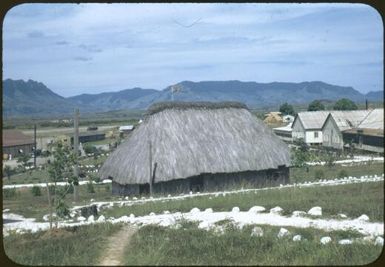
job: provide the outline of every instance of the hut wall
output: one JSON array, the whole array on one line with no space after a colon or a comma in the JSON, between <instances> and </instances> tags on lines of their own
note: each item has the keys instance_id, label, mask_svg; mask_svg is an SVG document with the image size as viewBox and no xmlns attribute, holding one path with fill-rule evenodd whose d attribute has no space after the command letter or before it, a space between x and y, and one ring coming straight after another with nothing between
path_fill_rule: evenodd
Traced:
<instances>
[{"instance_id":1,"label":"hut wall","mask_svg":"<svg viewBox=\"0 0 385 267\"><path fill-rule=\"evenodd\" d=\"M32 153L32 149L34 145L32 142L31 144L27 144L19 145L9 146L3 147L3 154L12 154L13 157L18 155L22 153L18 153L20 148L23 152L23 153L28 154Z\"/></svg>"},{"instance_id":2,"label":"hut wall","mask_svg":"<svg viewBox=\"0 0 385 267\"><path fill-rule=\"evenodd\" d=\"M273 169L258 171L250 171L235 173L203 174L185 179L179 179L166 182L161 182L153 184L153 191L156 193L187 193L191 191L197 192L221 190L233 188L240 185L246 188L257 188L271 186L276 186L280 184L285 184L289 182L289 168L284 166L277 169ZM139 189L149 185L148 184L142 185L137 184L129 185L121 185L113 181L112 186L112 193L116 195L138 195L141 193L146 193L149 191Z\"/></svg>"}]
</instances>

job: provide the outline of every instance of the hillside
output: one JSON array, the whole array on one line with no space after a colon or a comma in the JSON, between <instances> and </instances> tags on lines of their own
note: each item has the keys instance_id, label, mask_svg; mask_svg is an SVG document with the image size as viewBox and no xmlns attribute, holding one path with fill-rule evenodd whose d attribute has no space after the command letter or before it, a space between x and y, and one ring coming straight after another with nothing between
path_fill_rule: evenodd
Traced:
<instances>
[{"instance_id":1,"label":"hillside","mask_svg":"<svg viewBox=\"0 0 385 267\"><path fill-rule=\"evenodd\" d=\"M31 80L26 81L20 80L14 80L8 79L3 81L3 116L28 115L36 114L44 116L45 115L59 114L72 112L75 105L70 101L52 91L42 83Z\"/></svg>"},{"instance_id":2,"label":"hillside","mask_svg":"<svg viewBox=\"0 0 385 267\"><path fill-rule=\"evenodd\" d=\"M383 91L371 92L365 95L350 87L337 86L318 81L295 83L278 82L266 83L234 81L204 81L198 82L184 81L177 84L178 92L174 93L174 100L181 101L240 101L253 108L277 106L285 102L293 104L306 104L316 99L321 99L325 101L333 101L343 98L348 98L356 102L364 102L366 97L371 101L381 101L383 97ZM115 92L108 92L97 94L83 94L67 98L62 97L49 89L42 83L30 80L26 81L6 79L3 83L3 116L48 115L69 114L75 107L79 107L81 112L101 112L114 110L145 109L153 103L161 101L171 101L171 85L162 90L136 88L123 90Z\"/></svg>"}]
</instances>

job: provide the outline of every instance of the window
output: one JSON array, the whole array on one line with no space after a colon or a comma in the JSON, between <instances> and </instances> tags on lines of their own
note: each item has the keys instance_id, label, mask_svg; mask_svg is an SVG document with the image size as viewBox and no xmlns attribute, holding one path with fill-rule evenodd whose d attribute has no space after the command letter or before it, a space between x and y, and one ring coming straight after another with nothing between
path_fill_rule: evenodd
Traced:
<instances>
[{"instance_id":1,"label":"window","mask_svg":"<svg viewBox=\"0 0 385 267\"><path fill-rule=\"evenodd\" d=\"M314 132L314 138L318 138L318 132Z\"/></svg>"}]
</instances>

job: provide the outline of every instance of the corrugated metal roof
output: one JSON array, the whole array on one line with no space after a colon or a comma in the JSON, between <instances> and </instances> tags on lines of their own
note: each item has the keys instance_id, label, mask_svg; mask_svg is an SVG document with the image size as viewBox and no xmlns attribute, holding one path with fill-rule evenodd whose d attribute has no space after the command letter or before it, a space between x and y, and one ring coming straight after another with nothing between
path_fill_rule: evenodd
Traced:
<instances>
[{"instance_id":1,"label":"corrugated metal roof","mask_svg":"<svg viewBox=\"0 0 385 267\"><path fill-rule=\"evenodd\" d=\"M2 146L5 147L20 145L30 144L34 144L34 142L33 138L24 134L20 131L16 130L3 130L2 134L2 142L3 140Z\"/></svg>"},{"instance_id":2,"label":"corrugated metal roof","mask_svg":"<svg viewBox=\"0 0 385 267\"><path fill-rule=\"evenodd\" d=\"M370 110L356 110L352 111L334 111L330 112L340 131L343 131L348 129L357 127L368 115L370 112Z\"/></svg>"},{"instance_id":3,"label":"corrugated metal roof","mask_svg":"<svg viewBox=\"0 0 385 267\"><path fill-rule=\"evenodd\" d=\"M326 119L330 112L331 111L309 111L305 112L302 112L298 113L298 119L300 119L305 129L321 129Z\"/></svg>"},{"instance_id":4,"label":"corrugated metal roof","mask_svg":"<svg viewBox=\"0 0 385 267\"><path fill-rule=\"evenodd\" d=\"M375 109L370 112L358 126L358 128L369 129L384 129L384 112L383 108L381 109Z\"/></svg>"}]
</instances>

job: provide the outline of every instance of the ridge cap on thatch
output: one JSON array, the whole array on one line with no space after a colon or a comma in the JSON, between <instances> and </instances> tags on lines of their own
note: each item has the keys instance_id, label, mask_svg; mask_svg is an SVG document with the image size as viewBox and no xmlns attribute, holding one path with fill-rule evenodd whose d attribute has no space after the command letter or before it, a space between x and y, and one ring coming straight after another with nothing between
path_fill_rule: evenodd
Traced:
<instances>
[{"instance_id":1,"label":"ridge cap on thatch","mask_svg":"<svg viewBox=\"0 0 385 267\"><path fill-rule=\"evenodd\" d=\"M163 102L158 102L151 105L147 110L145 114L149 116L167 109L175 109L179 110L194 109L213 109L234 108L245 109L249 110L247 106L240 102L233 101L213 102L202 101L192 102L174 101L176 102L167 101Z\"/></svg>"}]
</instances>

